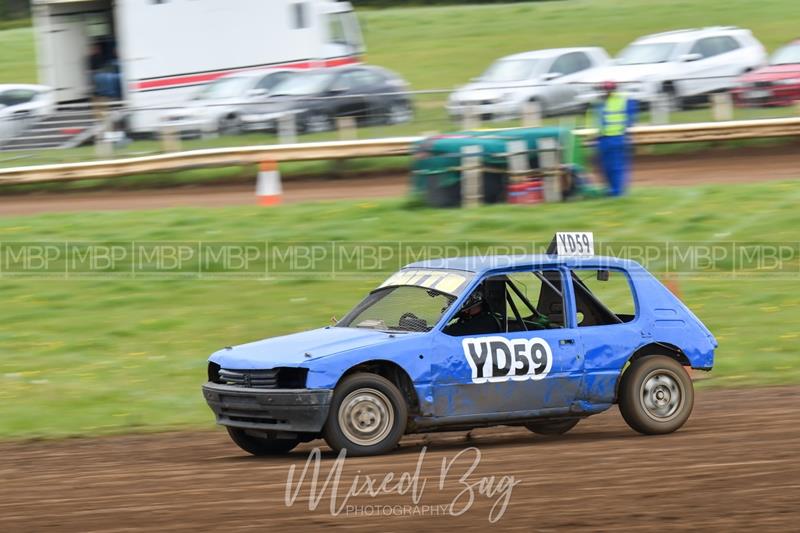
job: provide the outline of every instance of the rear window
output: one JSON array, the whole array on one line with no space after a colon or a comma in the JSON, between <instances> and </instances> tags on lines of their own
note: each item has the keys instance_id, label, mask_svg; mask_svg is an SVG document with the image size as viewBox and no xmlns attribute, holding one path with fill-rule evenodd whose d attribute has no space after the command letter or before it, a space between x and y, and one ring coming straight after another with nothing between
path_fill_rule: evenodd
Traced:
<instances>
[{"instance_id":1,"label":"rear window","mask_svg":"<svg viewBox=\"0 0 800 533\"><path fill-rule=\"evenodd\" d=\"M575 269L572 274L576 302L577 322L579 327L620 324L632 321L636 314L636 307L629 278L624 272L615 270Z\"/></svg>"}]
</instances>

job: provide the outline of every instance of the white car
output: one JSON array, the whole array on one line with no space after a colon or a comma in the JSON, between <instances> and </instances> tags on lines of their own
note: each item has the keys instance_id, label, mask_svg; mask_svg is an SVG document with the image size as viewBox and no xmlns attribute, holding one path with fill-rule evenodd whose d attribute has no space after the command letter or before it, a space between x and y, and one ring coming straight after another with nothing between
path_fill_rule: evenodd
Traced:
<instances>
[{"instance_id":1,"label":"white car","mask_svg":"<svg viewBox=\"0 0 800 533\"><path fill-rule=\"evenodd\" d=\"M736 86L738 76L764 65L767 58L764 46L747 30L734 27L709 27L711 28L678 30L641 37L622 50L610 65L586 72L581 81L594 86L605 81L614 81L633 98L646 103L651 103L662 96L676 108L690 100L715 92L728 90Z\"/></svg>"},{"instance_id":2,"label":"white car","mask_svg":"<svg viewBox=\"0 0 800 533\"><path fill-rule=\"evenodd\" d=\"M504 57L496 61L479 77L450 95L447 106L450 116L455 119L461 118L468 111L480 116L482 120L512 119L520 116L527 101L538 103L543 114L554 114L582 110L586 104L577 97L592 89L576 83L586 71L607 64L609 60L608 54L602 48L594 47L537 50Z\"/></svg>"},{"instance_id":3,"label":"white car","mask_svg":"<svg viewBox=\"0 0 800 533\"><path fill-rule=\"evenodd\" d=\"M2 84L0 88L0 140L7 140L17 135L26 127L32 123L54 113L56 105L52 88L40 85L24 84Z\"/></svg>"},{"instance_id":4,"label":"white car","mask_svg":"<svg viewBox=\"0 0 800 533\"><path fill-rule=\"evenodd\" d=\"M293 75L296 71L288 69L243 71L223 76L204 86L188 101L182 105L164 110L161 117L161 127L171 125L177 131L184 134L197 134L208 133L231 134L241 133L243 127L242 116L246 115L250 109L264 103L268 98L273 88Z\"/></svg>"}]
</instances>

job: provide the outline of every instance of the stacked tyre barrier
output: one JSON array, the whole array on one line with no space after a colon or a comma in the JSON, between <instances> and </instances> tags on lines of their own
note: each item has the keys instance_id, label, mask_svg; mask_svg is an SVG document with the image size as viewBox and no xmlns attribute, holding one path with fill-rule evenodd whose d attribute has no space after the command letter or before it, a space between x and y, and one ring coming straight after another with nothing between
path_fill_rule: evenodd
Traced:
<instances>
[{"instance_id":1,"label":"stacked tyre barrier","mask_svg":"<svg viewBox=\"0 0 800 533\"><path fill-rule=\"evenodd\" d=\"M568 129L549 127L467 131L450 134L431 136L412 144L412 188L416 195L432 207L457 207L475 204L514 203L532 204L545 201L552 202L569 198L579 193L583 184L584 155L580 139Z\"/></svg>"}]
</instances>

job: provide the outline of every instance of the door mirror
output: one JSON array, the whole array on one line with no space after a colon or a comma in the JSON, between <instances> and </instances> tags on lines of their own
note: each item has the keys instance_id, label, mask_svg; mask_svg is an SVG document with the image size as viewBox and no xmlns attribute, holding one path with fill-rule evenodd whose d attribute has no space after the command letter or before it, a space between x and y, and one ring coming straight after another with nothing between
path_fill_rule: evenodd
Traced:
<instances>
[{"instance_id":1,"label":"door mirror","mask_svg":"<svg viewBox=\"0 0 800 533\"><path fill-rule=\"evenodd\" d=\"M544 74L542 78L545 81L551 81L561 77L563 74L559 72L551 72Z\"/></svg>"},{"instance_id":2,"label":"door mirror","mask_svg":"<svg viewBox=\"0 0 800 533\"><path fill-rule=\"evenodd\" d=\"M247 96L252 97L266 96L267 95L269 91L267 89L261 88L254 88L256 89L252 89L247 92Z\"/></svg>"},{"instance_id":3,"label":"door mirror","mask_svg":"<svg viewBox=\"0 0 800 533\"><path fill-rule=\"evenodd\" d=\"M700 59L702 59L702 55L698 53L689 53L681 56L680 59L683 62L691 62L696 61Z\"/></svg>"},{"instance_id":4,"label":"door mirror","mask_svg":"<svg viewBox=\"0 0 800 533\"><path fill-rule=\"evenodd\" d=\"M610 271L606 270L598 270L597 273L597 279L598 281L602 281L604 282L609 280L610 278Z\"/></svg>"}]
</instances>

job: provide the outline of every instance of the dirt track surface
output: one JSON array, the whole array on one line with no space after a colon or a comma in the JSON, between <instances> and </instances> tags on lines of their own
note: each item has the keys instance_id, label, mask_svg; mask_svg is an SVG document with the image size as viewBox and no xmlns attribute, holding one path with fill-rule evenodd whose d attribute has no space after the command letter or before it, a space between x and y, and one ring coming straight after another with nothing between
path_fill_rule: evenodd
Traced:
<instances>
[{"instance_id":1,"label":"dirt track surface","mask_svg":"<svg viewBox=\"0 0 800 533\"><path fill-rule=\"evenodd\" d=\"M800 178L800 156L795 145L775 148L717 152L670 156L640 156L635 163L633 175L634 185L651 185L674 186L714 183L745 183L761 181ZM175 207L218 207L255 204L254 185L237 184L131 191L110 191L0 196L0 216L22 215L53 212L67 212L97 210L127 210ZM399 197L408 191L408 173L392 173L384 176L330 180L319 179L287 180L284 184L284 201L288 203L305 201Z\"/></svg>"},{"instance_id":2,"label":"dirt track surface","mask_svg":"<svg viewBox=\"0 0 800 533\"><path fill-rule=\"evenodd\" d=\"M464 481L473 485L486 476L515 476L507 509L495 526L488 524L491 509L502 493L486 498L475 489L473 506L458 517L441 508L438 515L414 515L412 494L360 495L342 503L355 476L372 476L378 486L388 472L414 474L423 446L423 436L407 436L398 452L377 458L345 459L336 504L345 508L336 517L330 513L332 484L315 510L309 512L310 471L299 496L291 508L284 503L289 466L296 465L298 477L313 445L323 446L319 490L337 458L319 442L304 445L285 458L254 458L242 454L222 431L178 433L0 444L0 531L259 530L263 531L316 530L326 527L371 531L485 530L493 526L508 530L719 530L796 531L800 513L800 387L699 392L690 422L676 434L656 437L639 436L626 427L616 409L584 421L564 437L540 437L516 427L476 430L468 441L465 432L428 435L420 473L418 511L448 505L466 487L458 481L475 459L473 446L481 450L480 464ZM452 467L442 479L442 460L452 461ZM365 516L369 509L397 507ZM457 502L457 510L467 501L465 492ZM347 505L364 507L359 511L347 512Z\"/></svg>"}]
</instances>

